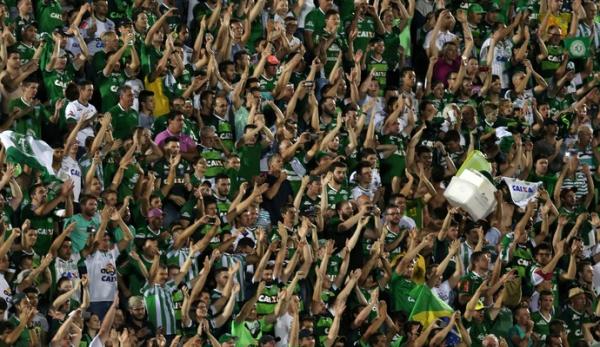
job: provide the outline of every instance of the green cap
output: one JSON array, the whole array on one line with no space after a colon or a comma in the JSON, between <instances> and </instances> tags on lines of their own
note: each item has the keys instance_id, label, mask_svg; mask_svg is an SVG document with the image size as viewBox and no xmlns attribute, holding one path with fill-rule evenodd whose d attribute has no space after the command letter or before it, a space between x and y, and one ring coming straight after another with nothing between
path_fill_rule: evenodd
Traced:
<instances>
[{"instance_id":1,"label":"green cap","mask_svg":"<svg viewBox=\"0 0 600 347\"><path fill-rule=\"evenodd\" d=\"M469 6L468 12L471 13L481 14L485 13L484 9L483 8L480 4L474 3Z\"/></svg>"},{"instance_id":2,"label":"green cap","mask_svg":"<svg viewBox=\"0 0 600 347\"><path fill-rule=\"evenodd\" d=\"M237 337L228 333L224 334L218 339L219 343L223 343L228 342L233 339L234 341L237 340Z\"/></svg>"},{"instance_id":3,"label":"green cap","mask_svg":"<svg viewBox=\"0 0 600 347\"><path fill-rule=\"evenodd\" d=\"M512 147L514 143L514 138L511 136L504 136L500 141L499 146L502 153L508 153Z\"/></svg>"}]
</instances>

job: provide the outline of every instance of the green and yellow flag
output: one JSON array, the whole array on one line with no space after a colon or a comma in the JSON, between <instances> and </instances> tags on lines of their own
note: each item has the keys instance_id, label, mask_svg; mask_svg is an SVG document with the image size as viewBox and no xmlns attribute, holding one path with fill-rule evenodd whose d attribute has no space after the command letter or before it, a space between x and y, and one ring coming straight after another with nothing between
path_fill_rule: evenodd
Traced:
<instances>
[{"instance_id":1,"label":"green and yellow flag","mask_svg":"<svg viewBox=\"0 0 600 347\"><path fill-rule=\"evenodd\" d=\"M487 172L491 174L492 168L491 163L488 161L483 153L477 150L474 150L468 154L466 159L458 170L455 176L459 176L466 169L470 169L474 171L482 171Z\"/></svg>"},{"instance_id":2,"label":"green and yellow flag","mask_svg":"<svg viewBox=\"0 0 600 347\"><path fill-rule=\"evenodd\" d=\"M417 286L410 292L410 296L416 299L416 301L414 305L409 319L422 323L424 328L428 327L432 323L441 318L452 316L454 310L446 303L435 294L431 290L428 286L423 284Z\"/></svg>"}]
</instances>

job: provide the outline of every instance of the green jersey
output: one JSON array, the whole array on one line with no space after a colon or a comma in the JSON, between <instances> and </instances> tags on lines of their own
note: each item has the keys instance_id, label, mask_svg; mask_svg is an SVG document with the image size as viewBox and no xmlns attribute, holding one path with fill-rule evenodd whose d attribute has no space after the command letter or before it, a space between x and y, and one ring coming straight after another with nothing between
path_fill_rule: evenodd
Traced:
<instances>
[{"instance_id":1,"label":"green jersey","mask_svg":"<svg viewBox=\"0 0 600 347\"><path fill-rule=\"evenodd\" d=\"M74 252L79 252L84 249L89 237L94 237L93 233L94 233L99 229L100 223L100 217L97 212L93 217L89 219L85 218L82 214L76 214L69 218L70 219L65 220L64 227L68 226L71 223L75 222L76 224L75 230L71 233L70 237L72 242L72 248Z\"/></svg>"},{"instance_id":2,"label":"green jersey","mask_svg":"<svg viewBox=\"0 0 600 347\"><path fill-rule=\"evenodd\" d=\"M522 244L517 244L509 261L509 256L508 252L513 239L514 239L514 233L510 233L505 235L501 241L502 250L501 255L504 261L508 263L510 268L516 269L518 274L521 278L525 278L527 274L527 268L533 264L533 258L531 250L532 248L529 242Z\"/></svg>"},{"instance_id":3,"label":"green jersey","mask_svg":"<svg viewBox=\"0 0 600 347\"><path fill-rule=\"evenodd\" d=\"M44 82L49 100L53 104L59 99L64 98L65 94L64 93L66 88L69 83L75 81L75 71L69 64L65 70L61 71L55 69L50 72L43 71Z\"/></svg>"},{"instance_id":4,"label":"green jersey","mask_svg":"<svg viewBox=\"0 0 600 347\"><path fill-rule=\"evenodd\" d=\"M226 149L233 153L234 149L234 128L230 121L215 114L214 114L206 119L206 126L212 126Z\"/></svg>"},{"instance_id":5,"label":"green jersey","mask_svg":"<svg viewBox=\"0 0 600 347\"><path fill-rule=\"evenodd\" d=\"M336 204L340 202L349 200L351 195L350 190L347 186L343 185L341 186L339 190L336 190L329 184L327 188L327 192L328 204L330 208L335 208Z\"/></svg>"},{"instance_id":6,"label":"green jersey","mask_svg":"<svg viewBox=\"0 0 600 347\"><path fill-rule=\"evenodd\" d=\"M224 153L220 150L215 148L211 148L202 146L200 154L206 161L207 165L204 176L208 179L211 179L224 172L225 171L224 162Z\"/></svg>"},{"instance_id":7,"label":"green jersey","mask_svg":"<svg viewBox=\"0 0 600 347\"><path fill-rule=\"evenodd\" d=\"M102 99L101 106L101 111L105 112L109 110L114 106L118 104L119 99L118 92L118 88L125 84L126 78L123 72L113 72L109 76L105 76L102 74L99 79L99 91ZM112 126L115 132L120 130ZM121 129L124 130L129 130L127 129Z\"/></svg>"},{"instance_id":8,"label":"green jersey","mask_svg":"<svg viewBox=\"0 0 600 347\"><path fill-rule=\"evenodd\" d=\"M262 336L263 328L266 324L265 319L261 319L254 321L245 321L237 323L234 319L232 322L231 330L231 334L237 337L235 346L239 347L258 346L258 342Z\"/></svg>"},{"instance_id":9,"label":"green jersey","mask_svg":"<svg viewBox=\"0 0 600 347\"><path fill-rule=\"evenodd\" d=\"M548 55L540 64L540 73L543 77L547 79L553 77L554 73L560 66L562 62L563 58L564 47L561 45L547 45Z\"/></svg>"},{"instance_id":10,"label":"green jersey","mask_svg":"<svg viewBox=\"0 0 600 347\"><path fill-rule=\"evenodd\" d=\"M143 295L142 289L146 282L145 278L142 271L141 271L137 262L130 258L127 262L118 268L118 272L123 278L127 278L127 287L132 294L138 296ZM141 249L137 251L140 252L140 257L145 266L146 270L149 271L151 267L152 263L152 259L148 260L141 253Z\"/></svg>"},{"instance_id":11,"label":"green jersey","mask_svg":"<svg viewBox=\"0 0 600 347\"><path fill-rule=\"evenodd\" d=\"M268 77L263 74L261 74L258 79L259 87L262 93L263 92L273 92L276 86L276 83L278 79L277 76L269 77Z\"/></svg>"},{"instance_id":12,"label":"green jersey","mask_svg":"<svg viewBox=\"0 0 600 347\"><path fill-rule=\"evenodd\" d=\"M151 45L147 45L143 44L142 49L140 56L142 71L143 75L146 76L150 75L153 72L157 65L159 60L162 58L163 52L162 52Z\"/></svg>"},{"instance_id":13,"label":"green jersey","mask_svg":"<svg viewBox=\"0 0 600 347\"><path fill-rule=\"evenodd\" d=\"M391 32L384 36L384 45L385 49L383 55L384 59L388 62L389 66L394 67L400 62L400 57L399 50L401 45L399 35L400 37L401 32L397 26L393 26Z\"/></svg>"},{"instance_id":14,"label":"green jersey","mask_svg":"<svg viewBox=\"0 0 600 347\"><path fill-rule=\"evenodd\" d=\"M333 317L329 311L325 309L325 313L318 315L314 321L316 322L314 329L315 329L315 334L318 338L318 342L319 346L325 346L325 345L329 331L333 323Z\"/></svg>"},{"instance_id":15,"label":"green jersey","mask_svg":"<svg viewBox=\"0 0 600 347\"><path fill-rule=\"evenodd\" d=\"M469 333L472 342L471 347L482 347L482 342L485 337L489 332L489 322L487 318L489 318L486 312L483 322L478 322L474 320L469 321L465 321L465 325Z\"/></svg>"},{"instance_id":16,"label":"green jersey","mask_svg":"<svg viewBox=\"0 0 600 347\"><path fill-rule=\"evenodd\" d=\"M23 110L30 109L30 111L24 114L14 122L14 130L20 134L32 136L38 139L41 139L42 125L48 120L50 116L45 107L41 105L33 106L21 97L16 99L11 100L8 105L9 113L10 113L16 110Z\"/></svg>"},{"instance_id":17,"label":"green jersey","mask_svg":"<svg viewBox=\"0 0 600 347\"><path fill-rule=\"evenodd\" d=\"M354 4L354 0L336 0L335 3L338 7L338 11L339 11L342 23L344 23L344 26L347 26L354 16L355 7Z\"/></svg>"},{"instance_id":18,"label":"green jersey","mask_svg":"<svg viewBox=\"0 0 600 347\"><path fill-rule=\"evenodd\" d=\"M402 176L406 167L405 141L403 136L399 135L388 134L388 135L379 136L382 144L395 145L397 146L397 150L386 158L382 158L382 168L381 166L382 183L390 185L394 176Z\"/></svg>"},{"instance_id":19,"label":"green jersey","mask_svg":"<svg viewBox=\"0 0 600 347\"><path fill-rule=\"evenodd\" d=\"M304 31L308 31L313 33L313 41L316 45L318 41L316 40L314 35L322 33L325 27L325 13L321 9L317 7L308 13L305 18L305 22Z\"/></svg>"},{"instance_id":20,"label":"green jersey","mask_svg":"<svg viewBox=\"0 0 600 347\"><path fill-rule=\"evenodd\" d=\"M162 327L163 331L165 335L172 335L176 334L176 327L175 306L173 302L173 292L177 289L173 281L169 281L162 286L157 284L149 285L147 284L142 290L146 309L150 323L155 327Z\"/></svg>"},{"instance_id":21,"label":"green jersey","mask_svg":"<svg viewBox=\"0 0 600 347\"><path fill-rule=\"evenodd\" d=\"M393 312L403 311L408 314L412 311L415 301L409 294L416 285L412 280L403 276L399 275L395 272L392 275L391 280L392 306Z\"/></svg>"},{"instance_id":22,"label":"green jersey","mask_svg":"<svg viewBox=\"0 0 600 347\"><path fill-rule=\"evenodd\" d=\"M259 295L258 300L256 306L256 310L257 314L262 315L268 315L273 313L278 301L278 296L280 289L277 284L273 283L274 284L266 285L264 290Z\"/></svg>"},{"instance_id":23,"label":"green jersey","mask_svg":"<svg viewBox=\"0 0 600 347\"><path fill-rule=\"evenodd\" d=\"M547 337L550 333L549 328L550 321L553 319L551 314L547 319L542 315L540 311L531 314L531 318L534 324L533 332L539 336L540 341L545 342Z\"/></svg>"},{"instance_id":24,"label":"green jersey","mask_svg":"<svg viewBox=\"0 0 600 347\"><path fill-rule=\"evenodd\" d=\"M355 52L356 51L360 50L365 53L370 42L375 36L375 23L373 19L369 16L368 17L359 18L357 22L357 36L353 43ZM371 69L366 69L369 71Z\"/></svg>"},{"instance_id":25,"label":"green jersey","mask_svg":"<svg viewBox=\"0 0 600 347\"><path fill-rule=\"evenodd\" d=\"M176 175L174 181L173 187L171 189L170 193L176 195L184 197L187 196L187 191L185 187L185 176L192 171L187 161L182 159L177 166L175 170ZM154 163L153 170L161 180L162 182L166 182L170 169L170 165L168 161L164 159Z\"/></svg>"},{"instance_id":26,"label":"green jersey","mask_svg":"<svg viewBox=\"0 0 600 347\"><path fill-rule=\"evenodd\" d=\"M185 91L190 85L192 81L192 75L193 67L188 64L184 68L180 76L179 76L170 80L174 83L167 84L167 89L173 97L174 96L181 97Z\"/></svg>"},{"instance_id":27,"label":"green jersey","mask_svg":"<svg viewBox=\"0 0 600 347\"><path fill-rule=\"evenodd\" d=\"M31 339L30 337L31 331L29 331L34 329L26 327L21 333L18 338L11 346L20 347L26 347L30 346ZM13 324L14 328L18 326L20 322L17 316L13 315L9 318L9 322Z\"/></svg>"},{"instance_id":28,"label":"green jersey","mask_svg":"<svg viewBox=\"0 0 600 347\"><path fill-rule=\"evenodd\" d=\"M128 196L133 196L134 190L137 183L140 177L138 166L136 159L134 157L134 161L129 165L127 167L123 173L122 181L118 188L118 200L122 201Z\"/></svg>"},{"instance_id":29,"label":"green jersey","mask_svg":"<svg viewBox=\"0 0 600 347\"><path fill-rule=\"evenodd\" d=\"M377 81L380 87L379 96L383 96L383 94L386 88L387 80L387 72L389 68L388 64L384 58L377 59L371 55L368 60L367 65L367 71L374 71L373 79Z\"/></svg>"},{"instance_id":30,"label":"green jersey","mask_svg":"<svg viewBox=\"0 0 600 347\"><path fill-rule=\"evenodd\" d=\"M231 205L231 201L227 198L229 197L220 198L215 195L213 195L217 203L217 211L222 222L230 223L227 220L227 214ZM226 225L222 225L223 230L227 230L226 231L231 229L231 225L229 224L224 224Z\"/></svg>"},{"instance_id":31,"label":"green jersey","mask_svg":"<svg viewBox=\"0 0 600 347\"><path fill-rule=\"evenodd\" d=\"M559 318L564 322L566 331L567 331L569 344L574 346L576 341L583 339L583 324L592 322L590 315L584 311L585 312L579 312L575 310L569 305L568 305L561 314Z\"/></svg>"},{"instance_id":32,"label":"green jersey","mask_svg":"<svg viewBox=\"0 0 600 347\"><path fill-rule=\"evenodd\" d=\"M107 111L111 114L112 120L113 135L115 139L125 140L133 137L133 133L137 126L139 122L138 118L139 118L138 114L132 107L128 110L123 109L119 102L113 107Z\"/></svg>"},{"instance_id":33,"label":"green jersey","mask_svg":"<svg viewBox=\"0 0 600 347\"><path fill-rule=\"evenodd\" d=\"M480 286L484 279L478 274L470 270L469 272L461 277L460 282L458 289L460 295L467 295L470 299L473 295L479 286Z\"/></svg>"},{"instance_id":34,"label":"green jersey","mask_svg":"<svg viewBox=\"0 0 600 347\"><path fill-rule=\"evenodd\" d=\"M51 245L55 231L55 220L52 212L48 213L47 215L39 216L34 213L34 206L27 204L21 210L21 221L29 219L31 223L31 229L37 229L37 239L33 248L37 254L47 254Z\"/></svg>"},{"instance_id":35,"label":"green jersey","mask_svg":"<svg viewBox=\"0 0 600 347\"><path fill-rule=\"evenodd\" d=\"M342 54L348 50L348 41L343 32L330 33L324 30L323 32L317 35L317 41L328 40L331 35L335 35L335 38L331 44L326 50L326 61L324 62L324 66L325 76L329 76L333 68L337 61L339 54L342 53Z\"/></svg>"},{"instance_id":36,"label":"green jersey","mask_svg":"<svg viewBox=\"0 0 600 347\"><path fill-rule=\"evenodd\" d=\"M16 47L17 50L20 54L21 65L24 65L28 63L33 58L35 51L35 47L32 45L28 45L23 42L19 42Z\"/></svg>"},{"instance_id":37,"label":"green jersey","mask_svg":"<svg viewBox=\"0 0 600 347\"><path fill-rule=\"evenodd\" d=\"M406 230L401 230L397 233L390 229L388 224L384 227L387 229L387 233L385 239L385 244L388 245L393 244L397 239L405 236L406 232ZM391 252L390 253L390 259L393 259L402 252L402 250L399 246L389 251Z\"/></svg>"},{"instance_id":38,"label":"green jersey","mask_svg":"<svg viewBox=\"0 0 600 347\"><path fill-rule=\"evenodd\" d=\"M63 27L65 24L62 17L62 7L59 0L45 0L43 1L38 1L34 2L37 6L36 17L39 21L38 29L40 33L46 33L51 34L56 27Z\"/></svg>"},{"instance_id":39,"label":"green jersey","mask_svg":"<svg viewBox=\"0 0 600 347\"><path fill-rule=\"evenodd\" d=\"M241 177L250 182L252 178L259 175L260 171L260 162L262 151L262 145L258 143L253 145L247 145L241 146L238 150L240 161L240 168L239 173Z\"/></svg>"}]
</instances>

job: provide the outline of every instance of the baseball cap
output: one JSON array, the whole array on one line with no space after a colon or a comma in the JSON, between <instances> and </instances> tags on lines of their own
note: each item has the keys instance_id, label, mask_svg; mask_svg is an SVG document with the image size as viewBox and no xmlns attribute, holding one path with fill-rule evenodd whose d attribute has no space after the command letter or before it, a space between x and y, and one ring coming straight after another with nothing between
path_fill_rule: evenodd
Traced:
<instances>
[{"instance_id":1,"label":"baseball cap","mask_svg":"<svg viewBox=\"0 0 600 347\"><path fill-rule=\"evenodd\" d=\"M12 304L16 306L17 305L23 300L27 298L26 294L22 293L16 293L12 298Z\"/></svg>"},{"instance_id":2,"label":"baseball cap","mask_svg":"<svg viewBox=\"0 0 600 347\"><path fill-rule=\"evenodd\" d=\"M26 22L21 28L21 32L23 32L29 28L29 27L33 27L37 28L38 27L38 23L36 21L32 21L30 22Z\"/></svg>"},{"instance_id":3,"label":"baseball cap","mask_svg":"<svg viewBox=\"0 0 600 347\"><path fill-rule=\"evenodd\" d=\"M568 299L571 299L581 294L585 294L585 291L582 289L578 287L574 287L576 288L571 288L568 293Z\"/></svg>"},{"instance_id":4,"label":"baseball cap","mask_svg":"<svg viewBox=\"0 0 600 347\"><path fill-rule=\"evenodd\" d=\"M279 65L280 62L278 58L274 55L269 55L267 59L267 63L271 65Z\"/></svg>"},{"instance_id":5,"label":"baseball cap","mask_svg":"<svg viewBox=\"0 0 600 347\"><path fill-rule=\"evenodd\" d=\"M161 209L157 208L154 208L148 211L147 219L148 218L150 218L163 216L163 212Z\"/></svg>"},{"instance_id":6,"label":"baseball cap","mask_svg":"<svg viewBox=\"0 0 600 347\"><path fill-rule=\"evenodd\" d=\"M485 12L483 8L480 4L474 3L470 5L468 11L469 13L473 13L480 14L485 13Z\"/></svg>"},{"instance_id":7,"label":"baseball cap","mask_svg":"<svg viewBox=\"0 0 600 347\"><path fill-rule=\"evenodd\" d=\"M479 300L476 305L475 308L476 311L482 310L486 308L486 307L481 300Z\"/></svg>"}]
</instances>

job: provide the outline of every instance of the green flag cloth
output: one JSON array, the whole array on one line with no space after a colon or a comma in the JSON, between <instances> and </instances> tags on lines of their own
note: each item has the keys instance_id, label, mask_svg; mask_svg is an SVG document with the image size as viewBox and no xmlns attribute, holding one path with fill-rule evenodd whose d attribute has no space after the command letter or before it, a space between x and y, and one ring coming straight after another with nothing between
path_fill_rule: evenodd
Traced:
<instances>
[{"instance_id":1,"label":"green flag cloth","mask_svg":"<svg viewBox=\"0 0 600 347\"><path fill-rule=\"evenodd\" d=\"M417 300L414 305L409 319L422 323L424 328L428 327L432 323L440 318L452 316L454 309L452 308L435 294L431 290L427 285L421 284L412 289L409 295Z\"/></svg>"},{"instance_id":2,"label":"green flag cloth","mask_svg":"<svg viewBox=\"0 0 600 347\"><path fill-rule=\"evenodd\" d=\"M587 58L590 53L591 37L572 37L570 38L566 38L563 40L564 46L567 50L569 54L570 58L576 59L581 58Z\"/></svg>"},{"instance_id":3,"label":"green flag cloth","mask_svg":"<svg viewBox=\"0 0 600 347\"><path fill-rule=\"evenodd\" d=\"M470 169L476 171L484 171L491 174L492 168L491 163L487 161L486 156L481 152L476 150L469 153L466 159L461 166L455 176L460 176L462 172L466 169Z\"/></svg>"},{"instance_id":4,"label":"green flag cloth","mask_svg":"<svg viewBox=\"0 0 600 347\"><path fill-rule=\"evenodd\" d=\"M8 130L0 133L0 141L6 151L6 158L8 162L12 162L16 164L27 165L41 172L44 179L55 180L59 179L55 175L52 167L53 153L53 149L46 143L33 137L20 134L13 131Z\"/></svg>"}]
</instances>

